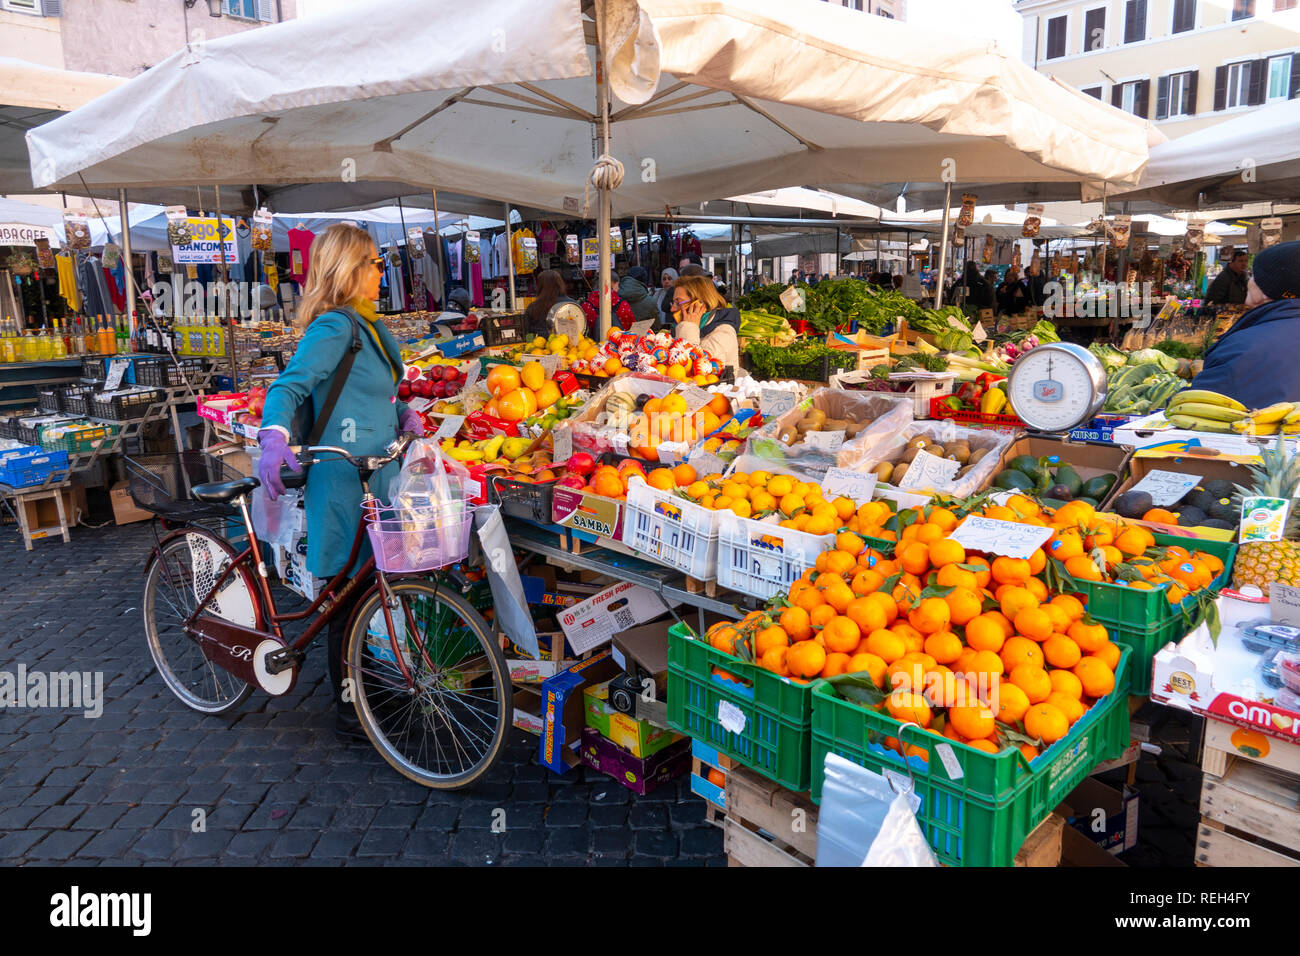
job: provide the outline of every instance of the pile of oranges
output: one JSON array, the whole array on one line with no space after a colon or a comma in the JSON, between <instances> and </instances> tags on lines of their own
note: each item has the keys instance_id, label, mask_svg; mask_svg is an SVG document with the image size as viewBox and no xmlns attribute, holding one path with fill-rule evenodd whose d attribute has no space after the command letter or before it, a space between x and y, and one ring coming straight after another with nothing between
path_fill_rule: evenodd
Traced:
<instances>
[{"instance_id":1,"label":"pile of oranges","mask_svg":"<svg viewBox=\"0 0 1300 956\"><path fill-rule=\"evenodd\" d=\"M706 404L688 415L686 398L676 391L659 398L651 398L645 401L640 411L629 416L626 421L629 449L638 458L652 460L659 459L658 445L667 442L683 443L688 446L694 446L698 440L718 430L731 416L730 402L723 394L715 393Z\"/></svg>"},{"instance_id":2,"label":"pile of oranges","mask_svg":"<svg viewBox=\"0 0 1300 956\"><path fill-rule=\"evenodd\" d=\"M851 520L856 520L860 510L877 508L889 513L887 504L876 502L859 507L851 498L840 496L827 502L820 485L793 476L761 471L734 472L725 477L719 474L708 475L686 482L676 481L676 494L709 510L729 511L742 518L767 519L778 526L817 535L831 534ZM664 490L673 490L662 477L658 485L651 479L651 484Z\"/></svg>"},{"instance_id":3,"label":"pile of oranges","mask_svg":"<svg viewBox=\"0 0 1300 956\"><path fill-rule=\"evenodd\" d=\"M1114 691L1121 648L1110 640L1107 628L1088 617L1080 595L1049 592L1045 574L1055 541L1073 542L1071 527L1063 527L1027 560L971 553L949 536L961 520L958 509L932 504L900 513L895 554L891 557L869 546L859 533L843 528L834 545L781 596L738 622L715 625L705 636L711 646L797 682L857 673L881 691L877 709L963 744L991 753L1018 746L1028 759L1067 734L1093 703ZM1031 516L1010 509L992 510L991 518L1048 523L1035 505ZM879 517L865 506L853 513L875 529ZM889 740L900 752L929 759L926 751Z\"/></svg>"}]
</instances>

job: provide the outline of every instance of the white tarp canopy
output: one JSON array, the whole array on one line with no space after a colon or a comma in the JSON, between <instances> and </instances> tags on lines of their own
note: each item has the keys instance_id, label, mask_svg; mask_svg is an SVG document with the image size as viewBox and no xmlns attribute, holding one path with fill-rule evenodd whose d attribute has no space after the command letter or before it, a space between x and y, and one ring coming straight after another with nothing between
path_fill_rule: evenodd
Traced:
<instances>
[{"instance_id":1,"label":"white tarp canopy","mask_svg":"<svg viewBox=\"0 0 1300 956\"><path fill-rule=\"evenodd\" d=\"M450 188L494 199L517 199L556 211L584 195L597 123L591 22L581 18L579 0L441 0L399 5L369 0L333 12L213 40L175 55L75 112L28 134L34 180L41 186L78 184L80 173L91 188L312 183L348 186L350 178ZM628 172L612 196L615 214L662 210L667 205L803 183L903 181L929 169L937 180L947 161L960 181L1135 181L1147 157L1147 129L1125 114L1082 96L987 46L808 0L599 0L611 18L610 38L611 150Z\"/></svg>"},{"instance_id":2,"label":"white tarp canopy","mask_svg":"<svg viewBox=\"0 0 1300 956\"><path fill-rule=\"evenodd\" d=\"M1150 162L1136 189L1117 198L1124 200L1155 200L1179 209L1255 201L1276 202L1300 202L1300 99L1294 99L1255 110L1152 148Z\"/></svg>"}]
</instances>

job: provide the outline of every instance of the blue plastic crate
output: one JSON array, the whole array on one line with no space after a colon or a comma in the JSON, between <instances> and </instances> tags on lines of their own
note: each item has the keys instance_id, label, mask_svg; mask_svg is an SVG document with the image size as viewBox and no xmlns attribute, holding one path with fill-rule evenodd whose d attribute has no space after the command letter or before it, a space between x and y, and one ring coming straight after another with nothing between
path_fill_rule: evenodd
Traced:
<instances>
[{"instance_id":1,"label":"blue plastic crate","mask_svg":"<svg viewBox=\"0 0 1300 956\"><path fill-rule=\"evenodd\" d=\"M68 456L66 451L47 452L38 447L32 451L22 454L13 454L9 457L0 459L0 482L15 488L41 484L56 470L68 468Z\"/></svg>"}]
</instances>

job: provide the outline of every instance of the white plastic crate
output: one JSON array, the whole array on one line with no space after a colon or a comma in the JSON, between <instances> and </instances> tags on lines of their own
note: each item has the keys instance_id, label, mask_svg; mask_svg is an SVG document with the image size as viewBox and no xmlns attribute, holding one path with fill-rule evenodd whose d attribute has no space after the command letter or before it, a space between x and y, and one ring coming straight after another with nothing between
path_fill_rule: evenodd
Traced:
<instances>
[{"instance_id":1,"label":"white plastic crate","mask_svg":"<svg viewBox=\"0 0 1300 956\"><path fill-rule=\"evenodd\" d=\"M721 512L719 520L717 579L719 585L746 594L765 599L785 591L808 568L812 567L822 552L834 547L835 535L814 535L770 523L739 517L729 512Z\"/></svg>"},{"instance_id":2,"label":"white plastic crate","mask_svg":"<svg viewBox=\"0 0 1300 956\"><path fill-rule=\"evenodd\" d=\"M653 488L638 478L634 478L629 486L623 533L623 544L640 554L681 571L698 580L712 580L716 573L718 554L718 512L707 509L676 496Z\"/></svg>"}]
</instances>

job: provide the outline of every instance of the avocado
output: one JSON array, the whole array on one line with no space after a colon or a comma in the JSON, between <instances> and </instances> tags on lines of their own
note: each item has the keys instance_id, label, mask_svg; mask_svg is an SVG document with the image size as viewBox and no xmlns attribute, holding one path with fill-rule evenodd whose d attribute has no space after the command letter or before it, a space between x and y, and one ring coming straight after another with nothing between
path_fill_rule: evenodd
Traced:
<instances>
[{"instance_id":1,"label":"avocado","mask_svg":"<svg viewBox=\"0 0 1300 956\"><path fill-rule=\"evenodd\" d=\"M635 401L635 411L642 411L644 407L654 396L648 393L641 393L636 396Z\"/></svg>"},{"instance_id":2,"label":"avocado","mask_svg":"<svg viewBox=\"0 0 1300 956\"><path fill-rule=\"evenodd\" d=\"M1044 473L1037 459L1029 455L1020 455L1013 458L1008 464L1008 468L1019 472L1027 476L1033 484L1037 483Z\"/></svg>"},{"instance_id":3,"label":"avocado","mask_svg":"<svg viewBox=\"0 0 1300 956\"><path fill-rule=\"evenodd\" d=\"M1191 505L1184 505L1181 509L1178 515L1178 526L1190 527L1202 525L1207 518L1207 514L1201 509Z\"/></svg>"},{"instance_id":4,"label":"avocado","mask_svg":"<svg viewBox=\"0 0 1300 956\"><path fill-rule=\"evenodd\" d=\"M1079 497L1087 497L1100 501L1115 483L1115 475L1100 475L1083 482Z\"/></svg>"},{"instance_id":5,"label":"avocado","mask_svg":"<svg viewBox=\"0 0 1300 956\"><path fill-rule=\"evenodd\" d=\"M1150 495L1145 492L1129 491L1116 498L1112 504L1114 511L1123 517L1134 519L1139 519L1153 507L1153 501Z\"/></svg>"},{"instance_id":6,"label":"avocado","mask_svg":"<svg viewBox=\"0 0 1300 956\"><path fill-rule=\"evenodd\" d=\"M1201 527L1212 528L1224 530L1232 530L1236 527L1229 522L1216 518L1208 518L1201 522Z\"/></svg>"},{"instance_id":7,"label":"avocado","mask_svg":"<svg viewBox=\"0 0 1300 956\"><path fill-rule=\"evenodd\" d=\"M1215 501L1207 511L1210 517L1232 524L1238 520L1240 512L1239 506L1235 505L1230 498L1223 498Z\"/></svg>"},{"instance_id":8,"label":"avocado","mask_svg":"<svg viewBox=\"0 0 1300 956\"><path fill-rule=\"evenodd\" d=\"M1217 502L1216 498L1202 488L1198 488L1189 493L1185 500L1186 504L1197 508L1207 513L1207 515Z\"/></svg>"},{"instance_id":9,"label":"avocado","mask_svg":"<svg viewBox=\"0 0 1300 956\"><path fill-rule=\"evenodd\" d=\"M1204 490L1216 498L1231 498L1235 492L1235 488L1232 482L1221 479L1214 479L1203 484Z\"/></svg>"},{"instance_id":10,"label":"avocado","mask_svg":"<svg viewBox=\"0 0 1300 956\"><path fill-rule=\"evenodd\" d=\"M1099 505L1099 501L1094 498L1086 496L1081 496L1073 500L1091 505L1095 510Z\"/></svg>"},{"instance_id":11,"label":"avocado","mask_svg":"<svg viewBox=\"0 0 1300 956\"><path fill-rule=\"evenodd\" d=\"M1034 489L1035 482L1017 469L1009 468L996 476L993 483L998 489L1028 491Z\"/></svg>"},{"instance_id":12,"label":"avocado","mask_svg":"<svg viewBox=\"0 0 1300 956\"><path fill-rule=\"evenodd\" d=\"M1068 465L1063 465L1055 471L1055 483L1064 486L1069 489L1071 498L1078 496L1081 492L1082 486L1082 480L1076 471Z\"/></svg>"},{"instance_id":13,"label":"avocado","mask_svg":"<svg viewBox=\"0 0 1300 956\"><path fill-rule=\"evenodd\" d=\"M1059 482L1050 487L1046 493L1047 497L1065 501L1073 500L1074 496L1074 491L1067 485Z\"/></svg>"}]
</instances>

